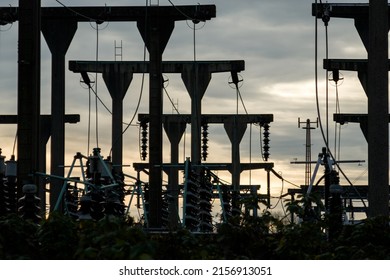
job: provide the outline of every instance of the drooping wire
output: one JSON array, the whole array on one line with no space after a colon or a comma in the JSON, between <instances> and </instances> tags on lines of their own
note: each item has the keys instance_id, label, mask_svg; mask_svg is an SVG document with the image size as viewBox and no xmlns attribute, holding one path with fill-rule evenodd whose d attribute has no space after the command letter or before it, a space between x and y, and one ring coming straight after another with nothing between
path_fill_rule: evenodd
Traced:
<instances>
[{"instance_id":1,"label":"drooping wire","mask_svg":"<svg viewBox=\"0 0 390 280\"><path fill-rule=\"evenodd\" d=\"M98 22L98 20L87 16L82 14L67 6L60 1L58 0L53 0L55 1L59 4L73 13L90 21L93 21Z\"/></svg>"},{"instance_id":2,"label":"drooping wire","mask_svg":"<svg viewBox=\"0 0 390 280\"><path fill-rule=\"evenodd\" d=\"M191 17L186 14L181 10L170 0L167 1L181 14L189 20L195 21L197 20Z\"/></svg>"}]
</instances>

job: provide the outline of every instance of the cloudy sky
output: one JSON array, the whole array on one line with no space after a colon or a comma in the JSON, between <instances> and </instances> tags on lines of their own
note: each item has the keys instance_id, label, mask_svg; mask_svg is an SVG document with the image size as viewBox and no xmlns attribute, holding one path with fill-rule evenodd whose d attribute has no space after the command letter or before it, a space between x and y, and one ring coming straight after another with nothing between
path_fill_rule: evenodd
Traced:
<instances>
[{"instance_id":1,"label":"cloudy sky","mask_svg":"<svg viewBox=\"0 0 390 280\"><path fill-rule=\"evenodd\" d=\"M298 119L315 121L317 117L314 74L315 66L315 21L311 14L311 6L314 1L304 0L266 0L262 1L246 0L173 0L174 5L216 4L217 16L204 24L199 24L195 33L196 60L245 60L246 69L241 74L243 81L240 91L249 114L274 114L274 121L271 125L270 162L274 162L274 169L287 180L299 185L304 183L304 165L291 165L292 160L305 160L305 130L298 127ZM114 42L122 42L123 60L134 61L143 60L144 44L134 23L103 23L97 33L95 23L80 23L65 60L95 60L98 48L98 60L114 60ZM81 114L81 123L66 125L66 160L69 165L76 151L87 155L88 101L88 90L80 84L80 75L66 71L66 114ZM18 23L0 27L0 114L15 114L17 106L17 37ZM368 58L352 20L335 18L329 22L329 58ZM203 100L202 113L225 114L236 114L236 91L228 85L230 73L214 74ZM355 72L342 72L344 79L338 89L339 101L341 113L367 113L367 99ZM177 22L163 57L164 60L194 60L194 33L191 22ZM358 124L343 125L340 135L340 160L367 160L367 145ZM222 125L214 125L210 128L209 155L208 162L228 162L230 158L230 143ZM249 126L241 144L241 162L261 162L259 128ZM166 75L169 80L167 92L182 114L190 114L190 100L179 74ZM319 98L321 118L325 129L325 86L326 74L322 67L322 60L325 56L325 29L322 22L318 21ZM51 55L42 37L42 113L50 113ZM138 129L135 122L124 134L124 164L140 163ZM99 104L98 114L99 122L99 144L103 156L107 156L111 147L111 115ZM124 112L124 121L129 123L134 113L141 90L142 75L135 75L125 99ZM69 6L112 6L129 5L142 6L151 1L137 0L62 0L63 4ZM367 184L367 163L342 164L344 172L354 184ZM0 146L7 159L11 155L16 125L2 125L0 132ZM329 143L332 150L335 146L333 115L336 109L336 86L329 84ZM266 177L265 171L253 171L250 177L248 173L242 173L242 184L261 184L265 193ZM324 143L319 128L312 131L312 159L316 160ZM111 108L111 100L102 78L98 76L97 83L99 96L107 106ZM181 159L190 156L190 127L188 126L181 145ZM148 113L148 79L146 75L139 113ZM280 179L272 178L272 193L279 194L282 184ZM164 113L172 113L173 106L164 94ZM90 147L96 146L95 125L93 120ZM18 6L18 0L2 0L2 6ZM61 6L54 0L42 0L42 6ZM171 5L168 0L155 1L151 4ZM131 167L125 167L125 173L136 175ZM163 156L167 162L169 155L167 148ZM246 113L240 102L239 113ZM358 2L344 0L333 3ZM229 182L229 174L221 174ZM294 187L286 182L283 188ZM90 114L95 120L95 110ZM169 147L166 137L163 142ZM342 177L341 183L347 183Z\"/></svg>"}]
</instances>

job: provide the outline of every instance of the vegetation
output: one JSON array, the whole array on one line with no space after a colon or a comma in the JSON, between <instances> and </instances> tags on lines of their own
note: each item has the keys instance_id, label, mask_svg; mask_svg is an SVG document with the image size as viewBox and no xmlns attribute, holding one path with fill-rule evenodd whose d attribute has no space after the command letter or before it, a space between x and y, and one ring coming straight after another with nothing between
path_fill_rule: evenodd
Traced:
<instances>
[{"instance_id":1,"label":"vegetation","mask_svg":"<svg viewBox=\"0 0 390 280\"><path fill-rule=\"evenodd\" d=\"M368 219L358 225L343 226L338 235L330 241L326 230L327 226L327 219L309 219L297 224L287 224L267 212L256 218L247 216L233 218L230 223L220 224L214 234L195 234L185 230L165 233L148 233L130 219L105 218L97 222L85 221L77 222L66 216L56 213L51 214L49 218L36 225L15 215L0 218L0 259L166 259L350 259L390 259L390 230L388 218ZM302 208L290 202L288 209L303 215Z\"/></svg>"}]
</instances>

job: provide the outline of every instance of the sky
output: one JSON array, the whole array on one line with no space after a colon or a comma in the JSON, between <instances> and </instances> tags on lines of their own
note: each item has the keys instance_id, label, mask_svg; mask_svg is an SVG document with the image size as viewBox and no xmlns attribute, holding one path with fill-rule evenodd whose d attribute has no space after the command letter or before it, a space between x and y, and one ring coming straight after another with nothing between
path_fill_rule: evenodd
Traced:
<instances>
[{"instance_id":1,"label":"sky","mask_svg":"<svg viewBox=\"0 0 390 280\"><path fill-rule=\"evenodd\" d=\"M311 13L311 4L316 1L300 0L266 0L262 1L246 0L183 0L159 0L150 3L161 6L182 5L216 4L217 17L196 26L195 37L192 22L176 22L174 30L163 55L163 60L194 60L194 52L197 60L245 60L245 70L240 73L242 81L240 92L248 114L273 114L274 120L270 128L270 162L274 162L274 170L286 178L284 182L273 176L271 182L271 192L276 196L294 186L286 181L299 185L304 184L305 165L291 164L290 161L305 161L305 144L306 130L298 127L298 119L316 121L317 117L315 82L315 50L317 44L318 54L318 78L320 118L326 131L326 72L322 68L322 60L325 56L325 30L322 20L318 21L318 44L315 43L315 20ZM122 60L127 61L142 61L144 57L144 44L134 22L121 23L103 23L97 32L95 23L79 23L78 30L66 55L66 60L115 60L114 45L122 43ZM345 124L337 135L338 142L335 146L335 125L332 120L336 109L336 86L329 82L329 145L332 152L340 145L339 160L365 160L366 162L342 164L343 171L354 184L367 184L367 145L358 124ZM81 114L81 123L66 125L66 164L70 164L76 152L88 153L88 91L80 82L80 75L66 70L66 114ZM15 114L17 106L17 34L18 26L17 22L12 25L0 26L0 114ZM367 58L367 54L354 26L353 20L347 19L331 18L328 29L328 42L329 58ZM209 114L235 114L237 106L237 93L229 84L230 73L214 74L202 102L202 112ZM343 79L337 87L341 113L367 113L367 99L355 72L341 72ZM173 113L173 107L169 100L173 100L181 114L190 114L190 99L179 74L165 75L169 81L164 98L164 113ZM139 97L143 93L138 113L148 113L148 76L142 91L142 75L135 75L124 100L124 121L129 122L134 114ZM211 125L210 129L208 162L230 162L230 143L222 125ZM51 55L42 36L41 113L50 114L51 78ZM248 127L240 146L241 162L262 162L260 147L260 132L258 127ZM98 142L104 157L108 156L111 145L111 116L100 103L98 109ZM139 130L135 121L124 135L124 164L129 165L141 161L139 154ZM137 0L83 0L61 0L65 6L143 6L151 1ZM16 130L15 125L2 125L0 131L0 147L7 159L11 156ZM261 184L261 194L266 192L266 173L262 170L242 173L241 184ZM312 131L312 160L316 161L318 154L325 145L320 128ZM111 105L110 96L100 75L97 76L97 94L110 109ZM181 142L180 157L182 161L190 155L190 127L189 125ZM91 111L91 147L96 146L95 110ZM2 0L2 6L18 6L18 0ZM42 0L42 6L61 6L54 0ZM131 166L123 168L125 173L135 176L135 170ZM164 148L164 160L169 161L169 148ZM230 174L221 173L223 178L230 183ZM359 2L343 0L331 3L354 3ZM239 101L239 113L244 114L245 110ZM164 147L170 146L165 136ZM345 178L341 178L341 184L347 184Z\"/></svg>"}]
</instances>

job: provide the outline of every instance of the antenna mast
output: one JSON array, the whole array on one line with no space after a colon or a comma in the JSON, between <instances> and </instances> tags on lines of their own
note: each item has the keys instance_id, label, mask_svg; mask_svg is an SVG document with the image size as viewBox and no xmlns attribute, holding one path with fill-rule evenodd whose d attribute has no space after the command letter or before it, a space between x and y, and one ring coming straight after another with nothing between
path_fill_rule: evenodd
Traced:
<instances>
[{"instance_id":1,"label":"antenna mast","mask_svg":"<svg viewBox=\"0 0 390 280\"><path fill-rule=\"evenodd\" d=\"M317 127L318 129L318 117L316 121L317 122L311 122L310 119L307 119L306 122L301 122L299 117L298 120L298 128L300 128L302 124L306 124L306 126L301 127L306 130L306 143L305 145L306 149L305 168L305 186L307 186L310 184L311 174L311 130L316 128ZM311 124L316 124L316 127L312 127Z\"/></svg>"}]
</instances>

